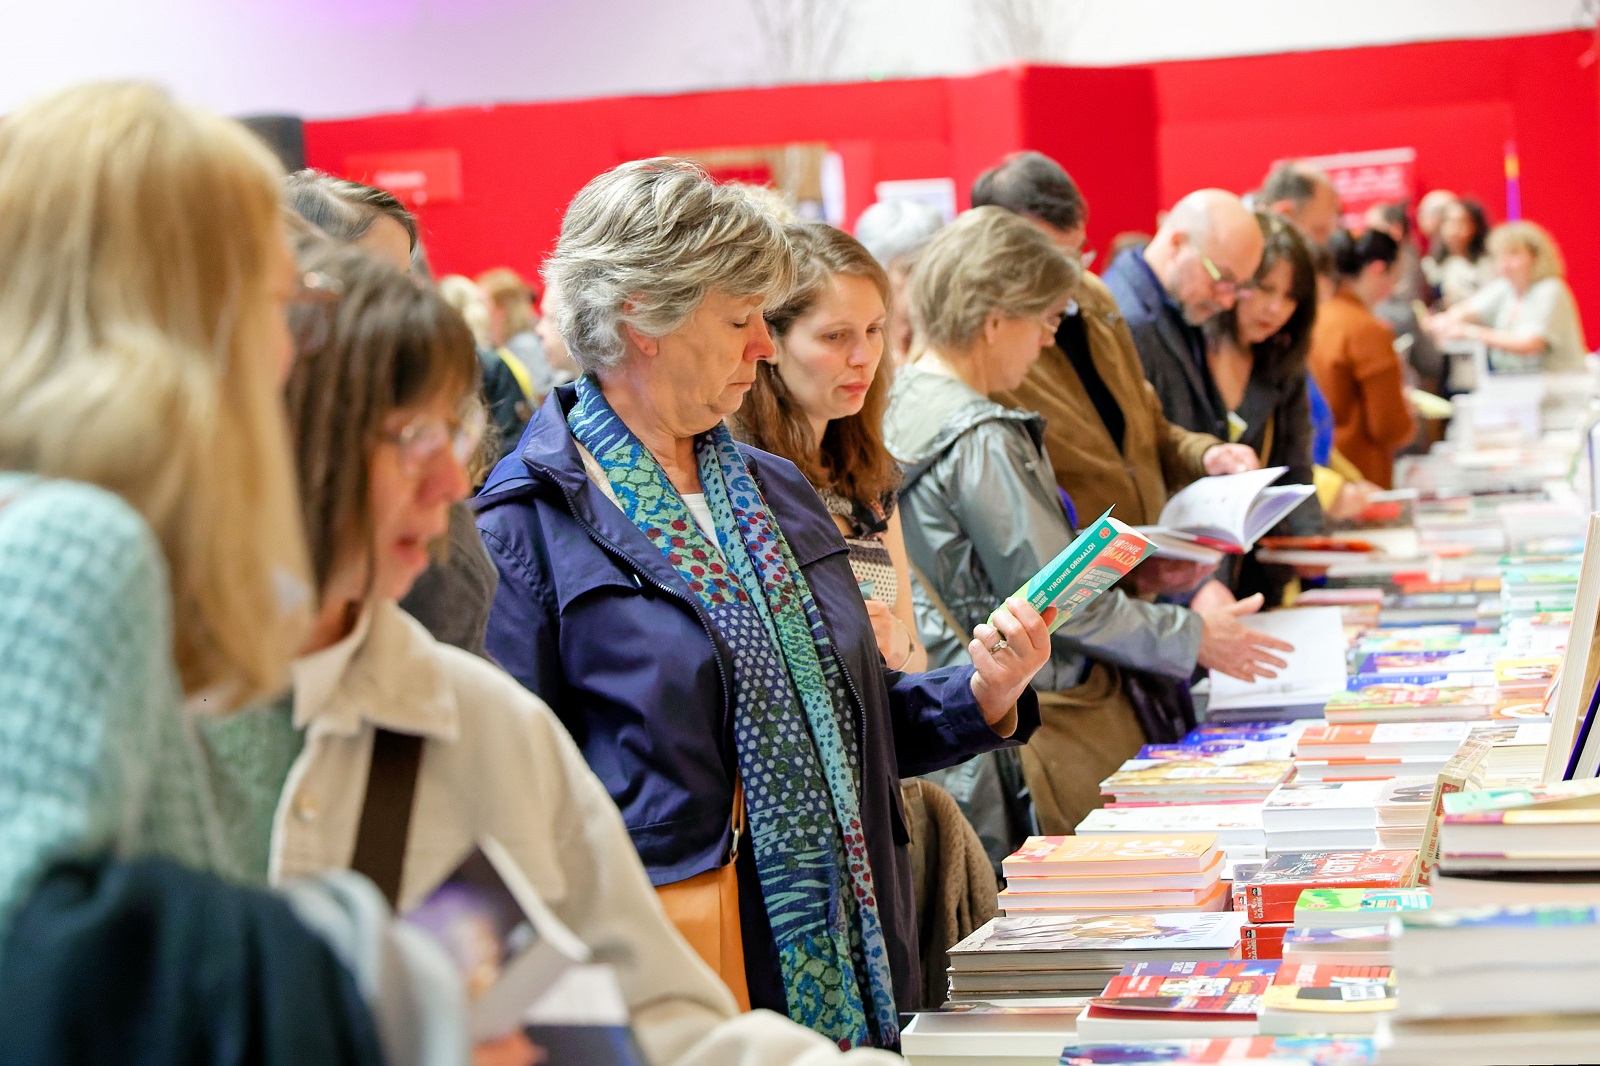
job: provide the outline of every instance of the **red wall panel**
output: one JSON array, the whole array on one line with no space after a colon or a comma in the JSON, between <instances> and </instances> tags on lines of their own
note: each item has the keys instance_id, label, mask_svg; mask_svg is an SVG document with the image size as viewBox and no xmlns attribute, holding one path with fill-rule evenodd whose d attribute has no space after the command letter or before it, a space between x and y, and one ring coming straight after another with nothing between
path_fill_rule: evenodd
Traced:
<instances>
[{"instance_id":1,"label":"red wall panel","mask_svg":"<svg viewBox=\"0 0 1600 1066\"><path fill-rule=\"evenodd\" d=\"M1579 63L1593 36L1575 32L1515 38L1431 43L1109 68L1018 67L962 78L806 86L434 111L306 124L307 155L313 166L345 173L349 156L373 152L452 147L461 152L463 192L460 202L425 206L420 213L434 263L442 271L474 272L503 263L531 273L552 247L564 206L585 180L626 159L675 151L812 141L827 142L845 161L847 214L850 221L871 201L876 181L951 176L963 207L972 178L1008 151L1034 147L1060 160L1078 179L1090 204L1090 241L1100 247L1119 230L1153 228L1155 213L1192 189L1214 185L1241 191L1254 187L1278 157L1394 147L1414 147L1421 188L1446 187L1481 198L1496 219L1505 214L1504 144L1514 139L1521 157L1523 214L1547 225L1562 244L1592 339L1600 341L1600 65Z\"/></svg>"}]
</instances>

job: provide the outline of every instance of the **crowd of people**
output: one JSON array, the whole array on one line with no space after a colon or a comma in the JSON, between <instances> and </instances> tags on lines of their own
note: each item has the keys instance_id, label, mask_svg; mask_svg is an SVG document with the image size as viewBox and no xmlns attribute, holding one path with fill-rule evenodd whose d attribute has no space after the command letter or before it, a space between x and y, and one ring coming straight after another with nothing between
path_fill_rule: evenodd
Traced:
<instances>
[{"instance_id":1,"label":"crowd of people","mask_svg":"<svg viewBox=\"0 0 1600 1066\"><path fill-rule=\"evenodd\" d=\"M943 951L994 910L994 865L1030 832L1067 833L1099 802L1099 782L1145 743L1177 739L1196 723L1189 687L1199 672L1271 678L1291 649L1243 620L1284 597L1295 575L1245 556L1219 568L1158 558L1060 624L1012 594L1101 512L1151 525L1171 493L1200 478L1275 466L1320 492L1278 531L1306 535L1361 507L1417 432L1406 388L1447 386L1431 345L1484 344L1496 371L1582 369L1586 346L1554 241L1532 222L1490 228L1472 201L1430 193L1416 213L1388 204L1352 234L1326 176L1288 163L1249 198L1199 189L1092 275L1083 249L1089 205L1059 163L1031 151L996 161L951 223L921 204L876 204L850 233L791 215L777 199L668 158L626 163L590 180L567 207L557 245L534 285L507 269L429 279L417 219L390 193L308 170L288 175L247 131L141 86L95 84L35 102L0 123L0 825L0 1059L31 1062L218 1060L246 1046L252 1062L535 1063L541 1053L519 1032L471 1043L465 988L439 950L399 921L481 839L498 840L551 910L615 975L649 1063L892 1061L902 1013L937 1005ZM928 876L913 837L938 817L943 870ZM1416 343L1396 352L1396 293Z\"/></svg>"}]
</instances>

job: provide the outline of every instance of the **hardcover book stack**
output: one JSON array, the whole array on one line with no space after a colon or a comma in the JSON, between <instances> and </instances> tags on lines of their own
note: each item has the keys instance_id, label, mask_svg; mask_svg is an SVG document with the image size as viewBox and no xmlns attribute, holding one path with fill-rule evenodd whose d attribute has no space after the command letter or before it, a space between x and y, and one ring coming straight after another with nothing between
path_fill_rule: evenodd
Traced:
<instances>
[{"instance_id":1,"label":"hardcover book stack","mask_svg":"<svg viewBox=\"0 0 1600 1066\"><path fill-rule=\"evenodd\" d=\"M1007 886L998 896L1004 914L1100 914L1212 912L1226 910L1227 894L1222 878L1223 856L1214 833L1170 834L1090 837L1031 837L1001 864Z\"/></svg>"},{"instance_id":2,"label":"hardcover book stack","mask_svg":"<svg viewBox=\"0 0 1600 1066\"><path fill-rule=\"evenodd\" d=\"M1393 1043L1382 1053L1385 1066L1420 1066L1446 1062L1462 1064L1539 1063L1592 1063L1600 1043L1600 908L1546 905L1402 913L1394 928L1394 967L1404 991L1385 1038Z\"/></svg>"},{"instance_id":3,"label":"hardcover book stack","mask_svg":"<svg viewBox=\"0 0 1600 1066\"><path fill-rule=\"evenodd\" d=\"M950 1000L954 1003L1097 995L1131 961L1156 958L1169 961L1226 961L1238 939L1242 916L1229 913L1157 915L1003 916L991 920L949 951Z\"/></svg>"}]
</instances>

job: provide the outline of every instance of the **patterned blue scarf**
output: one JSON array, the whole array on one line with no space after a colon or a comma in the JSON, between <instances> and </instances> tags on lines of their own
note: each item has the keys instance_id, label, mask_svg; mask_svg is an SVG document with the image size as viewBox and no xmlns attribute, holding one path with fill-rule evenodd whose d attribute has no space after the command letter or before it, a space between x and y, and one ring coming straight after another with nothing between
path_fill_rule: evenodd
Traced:
<instances>
[{"instance_id":1,"label":"patterned blue scarf","mask_svg":"<svg viewBox=\"0 0 1600 1066\"><path fill-rule=\"evenodd\" d=\"M847 1047L897 1044L897 1015L885 945L859 812L860 744L850 714L854 701L812 593L727 428L720 424L694 441L699 473L719 542L710 544L656 460L615 413L591 378L577 382L577 402L568 417L570 430L602 467L623 511L683 577L734 654L736 760L744 783L754 859L778 952L790 1017Z\"/></svg>"}]
</instances>

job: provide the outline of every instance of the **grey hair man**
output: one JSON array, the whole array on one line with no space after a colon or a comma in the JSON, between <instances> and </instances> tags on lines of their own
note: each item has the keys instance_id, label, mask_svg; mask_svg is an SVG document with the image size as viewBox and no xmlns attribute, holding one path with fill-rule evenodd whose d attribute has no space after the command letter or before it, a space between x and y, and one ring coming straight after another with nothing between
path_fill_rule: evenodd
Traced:
<instances>
[{"instance_id":1,"label":"grey hair man","mask_svg":"<svg viewBox=\"0 0 1600 1066\"><path fill-rule=\"evenodd\" d=\"M1328 176L1319 170L1304 164L1289 161L1278 164L1267 175L1260 190L1255 194L1255 204L1259 209L1289 218L1312 245L1323 246L1337 229L1342 211L1341 198Z\"/></svg>"}]
</instances>

